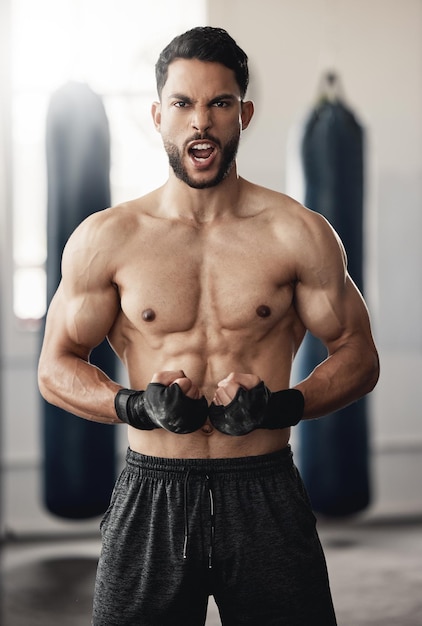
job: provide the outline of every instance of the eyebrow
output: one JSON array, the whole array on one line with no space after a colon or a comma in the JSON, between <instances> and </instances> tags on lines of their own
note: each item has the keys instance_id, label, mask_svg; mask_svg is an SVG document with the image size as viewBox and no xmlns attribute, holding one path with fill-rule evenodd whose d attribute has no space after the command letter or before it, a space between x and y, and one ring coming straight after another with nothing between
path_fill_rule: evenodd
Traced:
<instances>
[{"instance_id":1,"label":"eyebrow","mask_svg":"<svg viewBox=\"0 0 422 626\"><path fill-rule=\"evenodd\" d=\"M211 99L208 104L212 104L224 100L237 101L241 100L231 93L223 93ZM191 105L193 102L191 98L181 93L173 93L168 96L168 100L178 100L183 101Z\"/></svg>"}]
</instances>

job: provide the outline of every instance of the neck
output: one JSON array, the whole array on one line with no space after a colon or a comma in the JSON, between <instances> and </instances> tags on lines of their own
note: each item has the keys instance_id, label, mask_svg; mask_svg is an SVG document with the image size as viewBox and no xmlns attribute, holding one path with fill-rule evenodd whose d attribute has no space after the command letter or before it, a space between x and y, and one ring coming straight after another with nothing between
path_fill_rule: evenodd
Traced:
<instances>
[{"instance_id":1,"label":"neck","mask_svg":"<svg viewBox=\"0 0 422 626\"><path fill-rule=\"evenodd\" d=\"M226 178L216 186L202 189L193 188L183 182L175 176L172 170L170 170L169 179L163 188L162 201L162 208L168 215L176 218L189 220L198 224L210 222L229 214L236 212L243 180L238 176L235 163Z\"/></svg>"}]
</instances>

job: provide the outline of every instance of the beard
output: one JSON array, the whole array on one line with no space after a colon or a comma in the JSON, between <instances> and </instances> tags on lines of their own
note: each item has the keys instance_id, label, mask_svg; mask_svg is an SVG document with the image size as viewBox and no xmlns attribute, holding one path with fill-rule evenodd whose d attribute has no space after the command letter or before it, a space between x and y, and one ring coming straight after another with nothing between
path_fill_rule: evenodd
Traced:
<instances>
[{"instance_id":1,"label":"beard","mask_svg":"<svg viewBox=\"0 0 422 626\"><path fill-rule=\"evenodd\" d=\"M221 152L222 156L219 168L215 176L210 180L203 181L194 179L190 177L183 163L183 150L179 150L177 146L168 140L164 140L164 146L171 166L177 178L191 187L197 189L202 189L214 187L224 180L227 176L232 168L236 158L240 139L240 135L235 135L225 145ZM189 140L186 144L194 140L212 141L220 147L220 142L210 136L197 136Z\"/></svg>"}]
</instances>

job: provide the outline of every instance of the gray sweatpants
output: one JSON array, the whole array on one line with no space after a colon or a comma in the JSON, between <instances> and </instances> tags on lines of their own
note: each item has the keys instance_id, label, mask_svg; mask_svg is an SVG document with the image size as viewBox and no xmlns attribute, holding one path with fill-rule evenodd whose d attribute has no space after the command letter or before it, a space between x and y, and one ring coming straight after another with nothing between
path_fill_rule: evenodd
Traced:
<instances>
[{"instance_id":1,"label":"gray sweatpants","mask_svg":"<svg viewBox=\"0 0 422 626\"><path fill-rule=\"evenodd\" d=\"M246 625L253 626L332 626L336 624L329 586L325 560L315 527L315 521L303 483L293 462L291 450L287 449L268 455L226 459L165 459L145 456L128 450L126 466L118 480L108 509L101 524L103 542L96 580L93 615L93 626L199 626L204 625L209 594L214 596L224 626Z\"/></svg>"}]
</instances>

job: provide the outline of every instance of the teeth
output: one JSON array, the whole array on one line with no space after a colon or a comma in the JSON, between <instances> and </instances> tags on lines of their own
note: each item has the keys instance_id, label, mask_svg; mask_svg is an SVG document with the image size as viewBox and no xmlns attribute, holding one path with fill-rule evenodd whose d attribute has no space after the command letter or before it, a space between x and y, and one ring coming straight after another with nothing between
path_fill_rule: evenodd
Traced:
<instances>
[{"instance_id":1,"label":"teeth","mask_svg":"<svg viewBox=\"0 0 422 626\"><path fill-rule=\"evenodd\" d=\"M207 143L203 143L201 144L195 144L197 145L193 146L193 149L198 150L205 150L210 149L213 147L209 144Z\"/></svg>"}]
</instances>

